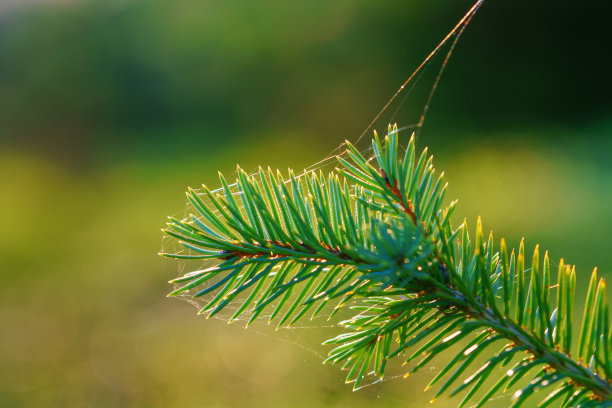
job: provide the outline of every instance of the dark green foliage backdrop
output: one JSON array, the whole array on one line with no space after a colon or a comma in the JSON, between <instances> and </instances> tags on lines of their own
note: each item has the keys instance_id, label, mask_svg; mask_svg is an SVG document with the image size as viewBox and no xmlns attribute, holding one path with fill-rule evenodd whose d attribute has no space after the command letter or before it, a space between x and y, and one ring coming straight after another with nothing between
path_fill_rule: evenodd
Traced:
<instances>
[{"instance_id":1,"label":"dark green foliage backdrop","mask_svg":"<svg viewBox=\"0 0 612 408\"><path fill-rule=\"evenodd\" d=\"M354 140L414 68L471 5L470 1L304 2L261 1L257 2L127 1L28 2L0 8L0 209L4 215L0 236L0 321L4 327L0 351L0 405L137 406L233 406L249 401L254 406L293 406L298 395L306 406L372 405L379 393L382 406L404 406L417 392L400 380L355 395L342 385L342 374L291 344L284 344L215 322L198 319L187 304L165 299L167 280L178 275L172 263L156 257L164 217L184 208L184 188L205 182L215 184L216 170L230 174L238 163L248 170L259 164L300 169L323 158L344 139ZM612 269L607 238L612 216L612 109L608 21L612 6L606 2L488 1L467 29L444 76L418 144L431 146L439 167L449 173L450 196L461 198L457 214L473 220L482 213L486 227L506 236L514 246L523 233L530 248L538 241L553 256L578 265L578 293L582 293L594 264L608 278ZM416 121L439 65L438 58L394 117L400 126Z\"/></svg>"}]
</instances>

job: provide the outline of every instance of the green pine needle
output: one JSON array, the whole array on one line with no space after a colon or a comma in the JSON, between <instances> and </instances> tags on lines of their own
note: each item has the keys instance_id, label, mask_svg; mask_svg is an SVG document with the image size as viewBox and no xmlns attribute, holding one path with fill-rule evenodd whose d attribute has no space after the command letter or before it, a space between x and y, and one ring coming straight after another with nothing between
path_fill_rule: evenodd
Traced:
<instances>
[{"instance_id":1,"label":"green pine needle","mask_svg":"<svg viewBox=\"0 0 612 408\"><path fill-rule=\"evenodd\" d=\"M216 259L208 268L189 272L171 282L177 285L170 295L209 296L200 312L212 317L231 304L235 309L230 321L246 316L249 323L265 315L281 327L325 313L330 317L342 310L347 318L339 323L344 332L324 343L333 346L326 361L348 369L347 379L357 390L369 374L382 378L389 359L401 357L416 371L445 350L460 345L460 352L441 368L428 387L435 386L443 380L437 394L466 392L460 406L470 403L480 407L493 398L509 392L512 407L559 404L563 407L612 406L612 341L605 281L593 270L577 340L572 337L575 282L575 268L559 262L555 283L547 251L542 259L537 245L530 258L522 240L517 251L508 249L503 238L497 250L491 233L486 240L479 218L472 241L466 222L454 229L450 221L456 203L444 204L446 185L426 149L417 157L413 137L401 153L397 127L392 126L382 140L375 134L372 142L373 160L365 157L349 142L344 157L338 157L339 168L328 175L312 172L286 178L268 168L251 177L239 169L235 184L231 185L220 175L221 189L213 192L204 186L202 194L191 189L186 193L195 213L182 220L170 218L165 232L185 249L165 256L181 259Z\"/></svg>"}]
</instances>

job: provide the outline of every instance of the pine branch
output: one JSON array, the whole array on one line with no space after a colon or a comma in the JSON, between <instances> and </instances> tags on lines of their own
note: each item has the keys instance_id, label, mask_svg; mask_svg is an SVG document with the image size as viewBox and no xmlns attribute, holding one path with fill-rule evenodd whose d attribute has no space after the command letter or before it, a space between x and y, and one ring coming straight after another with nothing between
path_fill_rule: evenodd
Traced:
<instances>
[{"instance_id":1,"label":"pine branch","mask_svg":"<svg viewBox=\"0 0 612 408\"><path fill-rule=\"evenodd\" d=\"M537 245L528 268L524 243L509 253L504 239L496 251L492 234L485 240L479 218L472 242L465 222L455 230L450 223L456 202L443 206L446 189L442 174L437 176L427 149L417 158L413 138L400 159L397 127L390 127L383 143L375 133L372 145L375 160L367 159L349 142L345 157L338 157L340 167L329 175L313 172L285 178L269 169L251 177L239 169L237 182L231 186L220 176L222 188L214 193L204 186L201 193L191 189L186 193L195 213L185 220L170 219L166 233L177 239L186 250L165 256L188 259L212 259L214 266L188 273L172 282L179 286L169 295L210 296L201 312L213 316L231 304L239 305L230 321L247 315L249 323L261 317L263 312L271 309L269 321L276 320L279 326L293 324L308 315L350 313L350 318L339 323L345 332L324 343L334 346L327 360L348 370L347 381L359 388L367 375L383 376L389 359L398 356L411 363L413 373L440 353L456 345L463 348L437 374L427 388L442 382L435 397L450 390L450 396L467 390L460 408L471 402L480 407L492 398L513 389L512 406L517 408L529 399L538 400L540 408L555 404L565 407L612 406L612 342L604 280L592 272L577 344L574 340L574 297L576 276L574 268L559 262L556 285L552 283L548 252L541 263ZM507 371L484 392L479 390L504 366ZM485 364L473 369L484 358Z\"/></svg>"}]
</instances>

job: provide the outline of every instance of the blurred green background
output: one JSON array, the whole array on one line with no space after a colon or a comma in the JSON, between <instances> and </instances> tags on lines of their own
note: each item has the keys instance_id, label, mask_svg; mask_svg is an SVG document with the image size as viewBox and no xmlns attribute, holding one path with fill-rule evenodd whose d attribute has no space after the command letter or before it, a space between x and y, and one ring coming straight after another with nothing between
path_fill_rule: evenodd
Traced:
<instances>
[{"instance_id":1,"label":"blurred green background","mask_svg":"<svg viewBox=\"0 0 612 408\"><path fill-rule=\"evenodd\" d=\"M308 350L327 351L304 340L285 342L283 336L261 327L253 331L199 317L188 303L166 298L169 279L178 275L176 263L158 257L165 217L183 211L185 187L206 183L216 187L217 169L231 175L237 163L250 170L259 164L300 169L324 158L345 139L355 140L406 78L472 4L466 0L287 2L271 0L222 2L179 0L0 2L0 213L4 214L0 235L0 406L5 407L204 407L423 406L434 394L421 392L437 364L408 380L397 379L353 393L338 368L326 366ZM606 276L612 276L610 233L612 226L612 93L609 21L611 2L489 0L465 32L444 75L418 143L429 147L450 181L450 197L460 198L456 222L482 214L485 226L515 243L525 234L529 248L538 243L551 250L551 256L577 265L580 292L594 265ZM394 104L375 126L381 131L391 119L402 126L416 122L441 62L439 55L402 104ZM456 406L457 400L442 399L436 406Z\"/></svg>"}]
</instances>

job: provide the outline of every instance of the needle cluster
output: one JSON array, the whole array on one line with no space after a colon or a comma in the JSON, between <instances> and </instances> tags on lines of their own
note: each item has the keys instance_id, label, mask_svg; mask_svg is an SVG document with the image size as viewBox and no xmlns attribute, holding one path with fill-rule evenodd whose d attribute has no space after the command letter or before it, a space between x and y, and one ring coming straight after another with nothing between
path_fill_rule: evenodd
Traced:
<instances>
[{"instance_id":1,"label":"needle cluster","mask_svg":"<svg viewBox=\"0 0 612 408\"><path fill-rule=\"evenodd\" d=\"M456 201L445 205L446 185L443 174L437 174L427 149L417 156L413 138L401 152L397 127L390 127L383 141L375 133L372 143L373 157L368 159L349 143L336 171L326 175L312 171L298 177L262 169L252 176L239 169L236 183L231 185L220 175L222 188L212 192L205 185L200 193L190 189L186 194L195 212L185 220L171 218L165 233L175 238L186 250L164 255L184 259L211 259L213 266L189 272L171 282L178 285L170 295L208 296L201 313L213 316L231 304L236 308L230 320L248 317L248 323L264 317L282 327L322 314L331 317L342 311L341 334L324 342L333 346L326 361L340 365L348 371L347 380L359 389L367 375L383 376L388 361L394 357L411 363L413 373L439 354L452 348L455 354L437 373L428 387L437 386L436 395L466 393L459 407L472 403L479 408L492 398L510 392L512 407L520 407L527 401L538 406L587 407L612 407L612 336L604 281L593 271L581 321L573 317L576 270L563 262L551 266L547 252L541 257L537 245L529 258L522 241L517 251L509 251L503 238L496 248L492 233L486 239L479 219L472 239L465 221L455 229L450 222Z\"/></svg>"}]
</instances>

